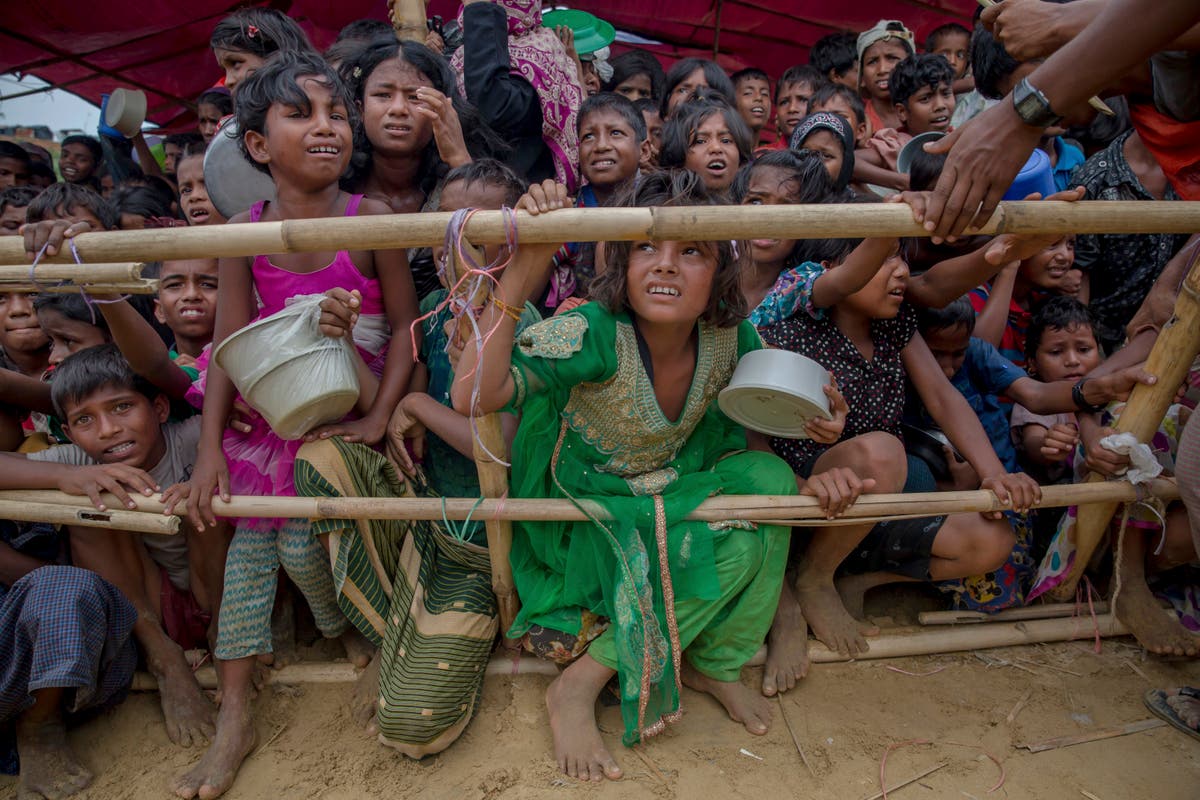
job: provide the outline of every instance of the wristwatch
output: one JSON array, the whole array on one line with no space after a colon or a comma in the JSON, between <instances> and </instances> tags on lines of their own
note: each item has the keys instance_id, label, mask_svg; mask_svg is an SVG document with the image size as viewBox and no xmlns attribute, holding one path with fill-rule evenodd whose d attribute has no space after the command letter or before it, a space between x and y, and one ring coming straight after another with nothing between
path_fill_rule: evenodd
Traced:
<instances>
[{"instance_id":1,"label":"wristwatch","mask_svg":"<svg viewBox=\"0 0 1200 800\"><path fill-rule=\"evenodd\" d=\"M1026 79L1022 79L1013 90L1013 101L1016 112L1026 124L1039 128L1045 128L1057 125L1063 118L1052 109L1046 96Z\"/></svg>"},{"instance_id":2,"label":"wristwatch","mask_svg":"<svg viewBox=\"0 0 1200 800\"><path fill-rule=\"evenodd\" d=\"M1092 413L1097 413L1104 410L1107 405L1097 405L1088 403L1084 395L1084 385L1088 382L1088 378L1082 378L1072 387L1072 399L1075 405L1079 410Z\"/></svg>"}]
</instances>

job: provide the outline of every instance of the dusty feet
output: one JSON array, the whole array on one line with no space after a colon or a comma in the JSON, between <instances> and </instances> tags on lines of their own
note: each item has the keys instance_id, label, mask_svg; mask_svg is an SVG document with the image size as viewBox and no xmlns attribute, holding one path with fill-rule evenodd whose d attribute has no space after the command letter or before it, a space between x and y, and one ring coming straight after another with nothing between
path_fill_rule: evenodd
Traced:
<instances>
[{"instance_id":1,"label":"dusty feet","mask_svg":"<svg viewBox=\"0 0 1200 800\"><path fill-rule=\"evenodd\" d=\"M879 631L873 626L859 624L851 615L843 604L833 584L825 582L806 584L802 581L798 581L795 588L798 602L815 637L832 650L852 658L870 649L863 635L873 635Z\"/></svg>"},{"instance_id":2,"label":"dusty feet","mask_svg":"<svg viewBox=\"0 0 1200 800\"><path fill-rule=\"evenodd\" d=\"M767 638L767 658L764 666L761 691L764 696L771 697L794 688L797 683L807 675L809 665L808 652L808 628L801 609L789 585L785 581L775 616Z\"/></svg>"},{"instance_id":3,"label":"dusty feet","mask_svg":"<svg viewBox=\"0 0 1200 800\"><path fill-rule=\"evenodd\" d=\"M186 747L203 744L211 739L215 731L214 725L215 711L213 704L205 697L194 676L181 658L178 665L172 659L168 665L157 669L151 663L151 670L157 678L167 735L173 743Z\"/></svg>"},{"instance_id":4,"label":"dusty feet","mask_svg":"<svg viewBox=\"0 0 1200 800\"><path fill-rule=\"evenodd\" d=\"M366 668L375 656L376 649L355 627L351 626L339 637L345 649L348 661L357 668Z\"/></svg>"},{"instance_id":5,"label":"dusty feet","mask_svg":"<svg viewBox=\"0 0 1200 800\"><path fill-rule=\"evenodd\" d=\"M1130 630L1142 646L1151 652L1162 655L1194 656L1200 652L1200 638L1190 632L1180 623L1168 615L1143 581L1129 581L1124 584L1116 601L1115 614Z\"/></svg>"},{"instance_id":6,"label":"dusty feet","mask_svg":"<svg viewBox=\"0 0 1200 800\"><path fill-rule=\"evenodd\" d=\"M188 799L198 797L205 800L218 797L230 788L242 763L254 747L255 735L248 698L234 699L231 695L221 707L217 725L217 733L211 745L197 764L189 771L174 782L172 790L177 797Z\"/></svg>"},{"instance_id":7,"label":"dusty feet","mask_svg":"<svg viewBox=\"0 0 1200 800\"><path fill-rule=\"evenodd\" d=\"M771 706L770 702L738 681L726 682L716 680L700 673L685 660L681 672L681 679L683 684L694 690L706 693L718 700L733 720L742 723L749 733L763 736L769 729L771 718Z\"/></svg>"},{"instance_id":8,"label":"dusty feet","mask_svg":"<svg viewBox=\"0 0 1200 800\"><path fill-rule=\"evenodd\" d=\"M355 722L369 732L374 733L376 710L380 696L379 685L381 654L377 653L370 661L365 670L356 681L353 696L351 702L351 715Z\"/></svg>"},{"instance_id":9,"label":"dusty feet","mask_svg":"<svg viewBox=\"0 0 1200 800\"><path fill-rule=\"evenodd\" d=\"M17 747L20 760L20 771L17 796L22 800L40 799L53 800L69 797L86 787L92 780L92 774L79 760L67 744L65 726L61 718L29 722L19 718L16 728Z\"/></svg>"},{"instance_id":10,"label":"dusty feet","mask_svg":"<svg viewBox=\"0 0 1200 800\"><path fill-rule=\"evenodd\" d=\"M1166 702L1184 724L1193 730L1200 732L1200 698L1196 698L1194 689L1189 690L1186 694L1179 688L1165 690Z\"/></svg>"},{"instance_id":11,"label":"dusty feet","mask_svg":"<svg viewBox=\"0 0 1200 800\"><path fill-rule=\"evenodd\" d=\"M865 593L879 584L869 573L863 575L848 575L838 578L835 582L835 586L844 608L850 616L861 622L866 619L864 609Z\"/></svg>"},{"instance_id":12,"label":"dusty feet","mask_svg":"<svg viewBox=\"0 0 1200 800\"><path fill-rule=\"evenodd\" d=\"M555 757L562 772L580 780L600 781L606 778L613 780L621 778L623 772L603 743L595 717L595 705L597 697L611 673L586 655L562 673L547 689L546 700L554 743ZM604 671L605 677L601 681L598 669Z\"/></svg>"}]
</instances>

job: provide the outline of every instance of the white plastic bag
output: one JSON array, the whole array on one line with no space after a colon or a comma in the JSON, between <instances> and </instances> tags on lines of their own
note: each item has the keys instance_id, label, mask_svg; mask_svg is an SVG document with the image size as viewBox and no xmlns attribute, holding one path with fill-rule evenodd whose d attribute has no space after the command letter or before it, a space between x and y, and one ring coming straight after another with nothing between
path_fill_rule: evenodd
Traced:
<instances>
[{"instance_id":1,"label":"white plastic bag","mask_svg":"<svg viewBox=\"0 0 1200 800\"><path fill-rule=\"evenodd\" d=\"M229 376L247 403L264 417L274 432L283 440L296 440L319 425L341 420L354 406L361 391L355 367L357 356L349 337L335 338L325 336L319 329L321 294L293 297L282 311L252 323L231 335L214 350L212 358Z\"/></svg>"}]
</instances>

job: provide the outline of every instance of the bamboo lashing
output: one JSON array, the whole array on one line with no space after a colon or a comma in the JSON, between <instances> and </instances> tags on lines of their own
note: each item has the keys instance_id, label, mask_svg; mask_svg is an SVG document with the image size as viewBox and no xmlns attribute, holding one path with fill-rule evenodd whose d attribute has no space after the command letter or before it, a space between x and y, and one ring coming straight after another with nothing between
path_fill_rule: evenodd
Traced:
<instances>
[{"instance_id":1,"label":"bamboo lashing","mask_svg":"<svg viewBox=\"0 0 1200 800\"><path fill-rule=\"evenodd\" d=\"M1159 379L1153 386L1136 385L1113 427L1118 433L1131 433L1140 443L1150 441L1174 400L1178 387L1182 385L1200 348L1200 260L1194 259L1178 295L1173 315L1156 339L1145 365L1145 370ZM1079 506L1073 531L1076 558L1069 574L1051 593L1054 598L1064 601L1074 595L1075 589L1119 505L1118 500ZM1102 476L1092 473L1084 485L1093 485L1105 481Z\"/></svg>"},{"instance_id":2,"label":"bamboo lashing","mask_svg":"<svg viewBox=\"0 0 1200 800\"><path fill-rule=\"evenodd\" d=\"M510 560L512 529L510 520L489 516L484 519L490 560L493 592L496 596L502 632L507 632L515 619L520 607ZM480 483L481 496L489 498L504 498L508 492L508 470L505 464L497 463L492 454L502 459L507 459L507 446L502 431L500 414L496 412L474 418L475 434L472 439L474 460ZM466 303L466 309L458 319L458 337L465 342L471 342L474 330L470 322L473 309L489 301L491 287L489 281L481 279L473 296L460 298ZM466 270L457 248L450 248L446 255L447 284L456 287ZM469 252L477 264L487 263L483 251L464 241L460 247Z\"/></svg>"},{"instance_id":3,"label":"bamboo lashing","mask_svg":"<svg viewBox=\"0 0 1200 800\"><path fill-rule=\"evenodd\" d=\"M563 209L533 217L523 212L516 213L522 243L633 240L791 238L795 239L856 236L929 236L928 232L913 221L911 209L903 203L870 204ZM82 233L73 240L82 260L101 262L186 259L336 250L352 242L357 249L390 249L441 244L451 215L445 212L308 219L180 228ZM1200 230L1200 202L1134 201L1029 202L1003 202L980 233L1191 233ZM506 227L501 211L480 211L466 224L464 236L477 245L506 242ZM21 237L0 237L0 263L19 263L27 258ZM49 261L69 261L69 255L61 253Z\"/></svg>"},{"instance_id":4,"label":"bamboo lashing","mask_svg":"<svg viewBox=\"0 0 1200 800\"><path fill-rule=\"evenodd\" d=\"M62 525L103 528L156 535L174 535L179 533L180 519L175 517L122 509L114 498L110 498L115 505L104 511L91 507L80 507L81 497L71 497L72 505L49 502L34 502L4 498L0 500L0 518L20 521L45 522Z\"/></svg>"},{"instance_id":5,"label":"bamboo lashing","mask_svg":"<svg viewBox=\"0 0 1200 800\"><path fill-rule=\"evenodd\" d=\"M1126 635L1128 631L1116 617L1105 615L1081 617L921 630L903 629L868 638L869 650L852 658L831 650L817 641L809 641L809 659L811 663L824 664L930 655L1044 643ZM269 683L288 684L311 683L353 683L363 672L345 661L289 665L279 670L266 670L266 678ZM515 660L505 653L492 656L486 669L488 675L538 674L556 676L560 669L552 662L525 655ZM196 670L196 676L202 688L217 689L216 672L208 666ZM157 683L151 674L137 673L132 686L133 691L156 691ZM765 647L746 666L760 666L765 660Z\"/></svg>"},{"instance_id":6,"label":"bamboo lashing","mask_svg":"<svg viewBox=\"0 0 1200 800\"><path fill-rule=\"evenodd\" d=\"M427 36L426 11L425 5L428 0L389 0L390 12L393 28L398 39L412 41L424 44Z\"/></svg>"},{"instance_id":7,"label":"bamboo lashing","mask_svg":"<svg viewBox=\"0 0 1200 800\"><path fill-rule=\"evenodd\" d=\"M227 502L215 497L211 506L216 516L256 518L453 520L488 519L546 521L584 521L591 517L608 518L602 506L584 499L579 503L588 510L588 516L570 500L549 498L480 499L476 498L399 498L234 496ZM978 491L864 495L839 518L852 521L898 514L930 516L954 513L982 513L1007 510L991 491ZM791 495L729 496L709 497L685 517L690 520L710 521L743 520L769 523L793 519L812 526L830 524L815 498ZM1125 481L1045 486L1039 507L1061 507L1111 500L1117 502L1135 500L1146 495L1173 501L1180 496L1174 480L1157 479L1138 488ZM78 506L87 500L53 490L0 490L0 500ZM130 495L140 512L162 515L165 507L158 498ZM101 496L110 507L118 502L107 493ZM186 513L186 503L180 503L175 513Z\"/></svg>"}]
</instances>

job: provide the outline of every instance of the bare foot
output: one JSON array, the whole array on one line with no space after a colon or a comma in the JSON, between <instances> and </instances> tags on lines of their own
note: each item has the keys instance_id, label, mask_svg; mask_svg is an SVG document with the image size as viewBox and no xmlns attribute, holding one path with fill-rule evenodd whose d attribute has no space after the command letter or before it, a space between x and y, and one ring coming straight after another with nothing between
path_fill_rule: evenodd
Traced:
<instances>
[{"instance_id":1,"label":"bare foot","mask_svg":"<svg viewBox=\"0 0 1200 800\"><path fill-rule=\"evenodd\" d=\"M761 691L764 696L771 697L779 693L794 688L798 681L806 677L809 665L808 652L808 628L801 609L787 581L785 581L777 610L768 635L767 659L764 666Z\"/></svg>"},{"instance_id":2,"label":"bare foot","mask_svg":"<svg viewBox=\"0 0 1200 800\"><path fill-rule=\"evenodd\" d=\"M254 747L255 733L250 713L249 699L244 697L235 700L231 695L220 709L216 735L211 745L196 765L173 783L172 790L177 797L188 799L197 797L207 800L218 797L230 788L242 763Z\"/></svg>"},{"instance_id":3,"label":"bare foot","mask_svg":"<svg viewBox=\"0 0 1200 800\"><path fill-rule=\"evenodd\" d=\"M771 718L771 707L769 701L742 684L740 681L726 682L716 680L700 673L685 660L681 672L681 679L683 684L694 690L706 693L718 700L733 720L742 723L748 732L755 735L765 735L769 729Z\"/></svg>"},{"instance_id":4,"label":"bare foot","mask_svg":"<svg viewBox=\"0 0 1200 800\"><path fill-rule=\"evenodd\" d=\"M816 638L832 650L846 656L853 657L865 652L870 648L864 637L878 632L873 626L860 626L844 606L833 584L824 582L806 585L798 581L796 587L796 596L805 618Z\"/></svg>"},{"instance_id":5,"label":"bare foot","mask_svg":"<svg viewBox=\"0 0 1200 800\"><path fill-rule=\"evenodd\" d=\"M842 603L848 614L858 621L865 621L864 603L866 591L877 585L877 581L873 580L871 575L847 575L835 580L835 586Z\"/></svg>"},{"instance_id":6,"label":"bare foot","mask_svg":"<svg viewBox=\"0 0 1200 800\"><path fill-rule=\"evenodd\" d=\"M376 649L356 628L352 626L339 637L345 649L348 661L357 668L366 668L372 660L376 653Z\"/></svg>"},{"instance_id":7,"label":"bare foot","mask_svg":"<svg viewBox=\"0 0 1200 800\"><path fill-rule=\"evenodd\" d=\"M1115 614L1130 630L1136 638L1148 651L1162 655L1195 656L1200 650L1200 638L1190 632L1180 623L1168 615L1143 581L1130 580L1124 584L1116 601Z\"/></svg>"},{"instance_id":8,"label":"bare foot","mask_svg":"<svg viewBox=\"0 0 1200 800\"><path fill-rule=\"evenodd\" d=\"M1165 689L1166 702L1179 717L1182 722L1193 730L1200 731L1200 700L1190 694L1182 694L1180 688Z\"/></svg>"},{"instance_id":9,"label":"bare foot","mask_svg":"<svg viewBox=\"0 0 1200 800\"><path fill-rule=\"evenodd\" d=\"M167 735L173 743L185 747L202 744L209 741L215 733L214 720L216 713L214 706L203 693L193 674L182 660L178 666L172 662L160 669L151 668L157 679Z\"/></svg>"},{"instance_id":10,"label":"bare foot","mask_svg":"<svg viewBox=\"0 0 1200 800\"><path fill-rule=\"evenodd\" d=\"M622 771L603 743L595 717L595 700L608 678L601 680L597 668L607 675L612 673L586 655L562 673L547 689L546 700L554 742L555 756L561 771L569 776L583 780L600 781L606 778L613 780L622 778Z\"/></svg>"},{"instance_id":11,"label":"bare foot","mask_svg":"<svg viewBox=\"0 0 1200 800\"><path fill-rule=\"evenodd\" d=\"M370 661L365 670L356 681L351 706L351 714L354 721L365 729L370 729L373 724L380 695L379 686L381 655L377 653Z\"/></svg>"},{"instance_id":12,"label":"bare foot","mask_svg":"<svg viewBox=\"0 0 1200 800\"><path fill-rule=\"evenodd\" d=\"M16 727L17 748L20 760L20 770L17 796L22 800L32 800L36 798L55 800L73 795L89 785L93 775L79 760L67 744L65 725L60 717L31 723L19 718Z\"/></svg>"}]
</instances>

